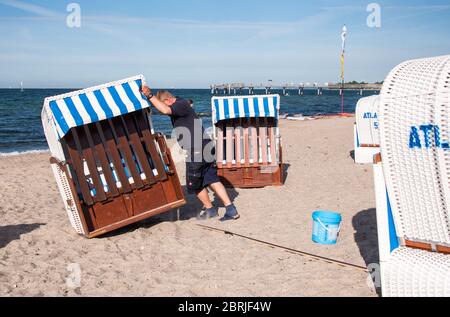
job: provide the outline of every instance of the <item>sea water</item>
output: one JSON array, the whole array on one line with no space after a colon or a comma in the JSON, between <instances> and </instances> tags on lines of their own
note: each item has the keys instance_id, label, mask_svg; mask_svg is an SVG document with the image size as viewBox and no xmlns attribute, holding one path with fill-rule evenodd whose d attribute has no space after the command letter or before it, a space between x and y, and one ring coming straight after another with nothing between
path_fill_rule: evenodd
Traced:
<instances>
[{"instance_id":1,"label":"sea water","mask_svg":"<svg viewBox=\"0 0 450 317\"><path fill-rule=\"evenodd\" d=\"M51 96L67 93L78 89L26 89L22 92L18 89L0 89L0 155L33 151L48 150L41 122L41 112L45 98ZM305 89L303 96L299 96L297 90L289 90L289 96L282 96L280 113L293 115L297 114L310 115L339 113L341 109L341 97L338 91L324 90L322 96L317 96L317 89ZM211 126L211 91L207 89L174 89L170 91L175 95L184 98L193 100L195 109L201 118L206 128ZM154 111L152 117L155 130L170 136L172 126L169 118ZM357 101L361 98L358 91L345 91L345 112L354 112ZM365 91L363 97L376 93L372 91ZM256 90L254 94L265 94L264 90ZM282 94L282 91L273 90L272 93Z\"/></svg>"}]
</instances>

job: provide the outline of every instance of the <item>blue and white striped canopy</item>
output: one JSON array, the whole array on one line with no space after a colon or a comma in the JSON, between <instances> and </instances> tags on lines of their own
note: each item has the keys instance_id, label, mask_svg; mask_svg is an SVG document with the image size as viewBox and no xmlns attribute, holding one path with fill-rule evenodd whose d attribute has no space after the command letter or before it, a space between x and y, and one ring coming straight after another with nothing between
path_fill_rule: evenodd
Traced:
<instances>
[{"instance_id":1,"label":"blue and white striped canopy","mask_svg":"<svg viewBox=\"0 0 450 317\"><path fill-rule=\"evenodd\" d=\"M45 104L50 110L53 116L53 120L60 140L71 128L119 116L142 109L150 107L150 103L142 94L140 89L144 80L144 76L140 75L134 77L74 92L68 94L51 97L45 99Z\"/></svg>"},{"instance_id":2,"label":"blue and white striped canopy","mask_svg":"<svg viewBox=\"0 0 450 317\"><path fill-rule=\"evenodd\" d=\"M214 125L220 121L230 119L245 118L270 117L278 118L280 106L280 95L261 95L259 96L242 96L220 97L216 97L212 98L212 113Z\"/></svg>"}]
</instances>

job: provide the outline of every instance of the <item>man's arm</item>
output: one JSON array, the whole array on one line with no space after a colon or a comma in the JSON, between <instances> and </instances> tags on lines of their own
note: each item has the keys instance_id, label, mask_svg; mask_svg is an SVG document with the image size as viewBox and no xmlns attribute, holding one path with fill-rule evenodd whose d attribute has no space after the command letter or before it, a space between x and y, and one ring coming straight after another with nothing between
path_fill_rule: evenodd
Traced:
<instances>
[{"instance_id":1,"label":"man's arm","mask_svg":"<svg viewBox=\"0 0 450 317\"><path fill-rule=\"evenodd\" d=\"M157 98L152 93L150 88L146 86L142 86L142 92L153 105L159 111L163 114L167 115L171 115L173 113L172 112L171 108Z\"/></svg>"}]
</instances>

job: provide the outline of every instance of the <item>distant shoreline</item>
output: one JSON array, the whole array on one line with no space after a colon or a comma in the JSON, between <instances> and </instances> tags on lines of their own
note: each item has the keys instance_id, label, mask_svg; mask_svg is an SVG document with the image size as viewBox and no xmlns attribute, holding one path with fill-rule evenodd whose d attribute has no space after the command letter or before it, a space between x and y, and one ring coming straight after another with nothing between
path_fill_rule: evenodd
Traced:
<instances>
[{"instance_id":1,"label":"distant shoreline","mask_svg":"<svg viewBox=\"0 0 450 317\"><path fill-rule=\"evenodd\" d=\"M47 144L42 126L41 118L42 106L45 98L70 92L74 89L61 89L57 88L49 89L35 88L37 89L27 89L23 92L17 89L0 89L0 156L16 155L33 151L47 150ZM325 91L319 97L314 90L305 90L304 96L299 96L295 90L289 91L290 96L283 96L281 104L280 117L293 116L316 116L326 114L338 114L341 110L341 98L336 91ZM195 109L204 122L206 128L211 127L211 91L207 89L180 89L172 91L182 98L189 98L195 101ZM169 118L154 111L153 116L154 129L161 132L170 137L172 126ZM363 96L356 92L351 92L346 94L345 112L354 112L358 100L363 97L374 93L365 92ZM282 95L278 90L272 92ZM263 93L259 89L256 94Z\"/></svg>"},{"instance_id":2,"label":"distant shoreline","mask_svg":"<svg viewBox=\"0 0 450 317\"><path fill-rule=\"evenodd\" d=\"M24 88L23 90L24 92L28 90L61 90L76 91L86 89L84 88ZM161 90L202 90L209 91L212 89L208 88L153 88L151 89L156 91ZM19 90L20 92L21 88L20 87L16 88L10 88L0 87L0 90ZM334 88L322 87L323 90L330 91L335 91L338 89ZM304 90L317 90L317 88L315 87L304 87ZM357 88L353 89L344 89L347 91L359 91L360 89L361 88ZM272 88L271 91L281 91L284 89L278 88ZM260 87L254 89L259 91L259 90L263 91L266 89L262 88L258 88ZM289 91L297 90L297 88L288 88ZM380 90L376 89L372 91L378 91ZM220 93L216 95L224 95Z\"/></svg>"}]
</instances>

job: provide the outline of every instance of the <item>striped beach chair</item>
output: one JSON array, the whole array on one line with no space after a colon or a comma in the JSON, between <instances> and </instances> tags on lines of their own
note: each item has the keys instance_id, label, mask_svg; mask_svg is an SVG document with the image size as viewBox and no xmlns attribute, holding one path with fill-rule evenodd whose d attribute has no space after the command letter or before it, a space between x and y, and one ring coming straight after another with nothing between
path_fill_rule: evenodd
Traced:
<instances>
[{"instance_id":1,"label":"striped beach chair","mask_svg":"<svg viewBox=\"0 0 450 317\"><path fill-rule=\"evenodd\" d=\"M214 127L214 137L216 148L216 160L219 175L228 187L253 188L269 186L281 186L283 182L283 168L281 139L278 124L280 101L280 95L264 95L262 96L244 96L216 97L212 98L212 119Z\"/></svg>"},{"instance_id":2,"label":"striped beach chair","mask_svg":"<svg viewBox=\"0 0 450 317\"><path fill-rule=\"evenodd\" d=\"M399 65L390 73L385 82L380 97L380 142L381 154L377 155L374 167L382 292L384 296L450 296L450 84L450 56L439 57L408 61Z\"/></svg>"},{"instance_id":3,"label":"striped beach chair","mask_svg":"<svg viewBox=\"0 0 450 317\"><path fill-rule=\"evenodd\" d=\"M144 80L142 75L63 95L46 98L42 112L42 121L46 138L52 155L50 161L70 222L78 234L92 238L180 206L185 202L175 166L163 135L154 132L149 111L150 104L139 90Z\"/></svg>"},{"instance_id":4,"label":"striped beach chair","mask_svg":"<svg viewBox=\"0 0 450 317\"><path fill-rule=\"evenodd\" d=\"M378 119L379 95L374 95L369 97L361 98L358 102L356 108L356 122L354 126L354 134L355 162L361 164L372 164L374 155L378 154L380 152L379 137L379 124Z\"/></svg>"}]
</instances>

